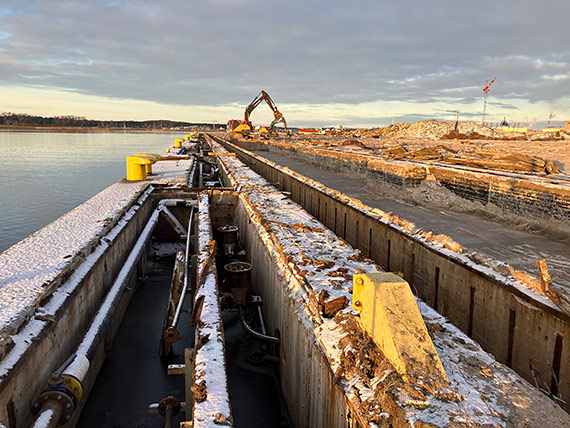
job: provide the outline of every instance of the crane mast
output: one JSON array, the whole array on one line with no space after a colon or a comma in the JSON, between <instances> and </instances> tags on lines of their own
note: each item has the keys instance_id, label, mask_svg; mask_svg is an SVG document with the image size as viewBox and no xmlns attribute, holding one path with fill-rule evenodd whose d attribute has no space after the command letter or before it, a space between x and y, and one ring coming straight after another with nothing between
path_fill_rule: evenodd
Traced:
<instances>
[{"instance_id":1,"label":"crane mast","mask_svg":"<svg viewBox=\"0 0 570 428\"><path fill-rule=\"evenodd\" d=\"M496 79L496 77L489 82L487 79L485 88L483 89L484 97L484 106L483 111L482 122L484 125L486 118L487 101L489 89L492 84Z\"/></svg>"}]
</instances>

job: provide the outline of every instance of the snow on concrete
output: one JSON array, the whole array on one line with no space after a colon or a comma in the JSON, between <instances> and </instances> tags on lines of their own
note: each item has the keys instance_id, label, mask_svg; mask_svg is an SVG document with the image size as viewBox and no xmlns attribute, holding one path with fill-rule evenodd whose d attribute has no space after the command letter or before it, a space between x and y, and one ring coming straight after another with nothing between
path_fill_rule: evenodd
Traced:
<instances>
[{"instance_id":1,"label":"snow on concrete","mask_svg":"<svg viewBox=\"0 0 570 428\"><path fill-rule=\"evenodd\" d=\"M196 343L195 363L193 376L194 384L192 388L195 398L192 418L194 427L206 427L233 426L229 397L225 359L225 351L223 325L218 289L215 264L215 248L212 244L213 238L209 212L209 199L207 193L201 193L199 197L198 220L198 266L197 273L198 283L194 298L193 318L199 312L199 320L196 325L195 333ZM202 300L201 310L197 308Z\"/></svg>"},{"instance_id":2,"label":"snow on concrete","mask_svg":"<svg viewBox=\"0 0 570 428\"><path fill-rule=\"evenodd\" d=\"M65 370L63 373L72 376L81 382L87 373L89 366L90 351L97 347L97 338L102 341L102 336L108 328L108 323L106 320L109 314L113 314L128 283L128 279L136 267L136 264L144 250L147 242L159 219L160 211L155 210L143 230L140 234L129 255L125 261L113 284L106 295L82 340L75 352L75 358Z\"/></svg>"},{"instance_id":3,"label":"snow on concrete","mask_svg":"<svg viewBox=\"0 0 570 428\"><path fill-rule=\"evenodd\" d=\"M152 167L153 175L147 176L147 180L146 180L158 185L170 185L187 186L189 174L193 164L193 159L178 159L176 160L165 160L156 162Z\"/></svg>"},{"instance_id":4,"label":"snow on concrete","mask_svg":"<svg viewBox=\"0 0 570 428\"><path fill-rule=\"evenodd\" d=\"M32 315L39 303L53 292L63 281L100 243L101 238L116 224L118 220L151 183L162 185L186 185L193 160L189 159L182 159L173 161L159 161L153 165L153 175L148 177L145 182L118 182L107 188L84 203L0 254L0 330L1 338L13 333Z\"/></svg>"},{"instance_id":5,"label":"snow on concrete","mask_svg":"<svg viewBox=\"0 0 570 428\"><path fill-rule=\"evenodd\" d=\"M412 426L423 423L435 426L484 426L503 427L536 426L565 426L570 424L570 416L513 371L496 362L494 358L428 306L418 301L420 309L451 383L449 387L432 395L421 392L428 397L419 400L409 395L410 391L388 377L393 370L388 369L369 380L361 373L351 378L343 376L336 381L344 390L351 404L358 403L358 410L372 426L379 426L377 422L388 417L377 397L387 392L403 410L408 423ZM234 157L222 156L220 161L225 172L236 189L241 190L240 197L258 230L259 235L271 252L282 277L287 279L291 297L305 302L297 312L300 320L314 336L329 362L331 371L336 375L343 355L353 350L342 341L354 332L346 330L339 319L321 316L320 300L345 296L349 305L339 313L351 316L356 313L351 309L352 275L360 270L369 272L381 269L371 261L362 257L359 251L353 249L295 203L291 201ZM223 153L224 148L212 142L214 152Z\"/></svg>"},{"instance_id":6,"label":"snow on concrete","mask_svg":"<svg viewBox=\"0 0 570 428\"><path fill-rule=\"evenodd\" d=\"M538 392L536 388L516 374L513 370L499 363L489 354L481 349L477 343L468 337L444 317L418 299L418 305L452 385L463 399L460 408L464 415L478 415L479 419L492 426L510 427L533 426L570 426L570 416L544 394ZM432 421L436 416L444 416L448 402L431 402L425 410L416 410L414 419L424 421ZM449 424L453 421L461 423L465 416L453 415L453 418L441 421Z\"/></svg>"},{"instance_id":7,"label":"snow on concrete","mask_svg":"<svg viewBox=\"0 0 570 428\"><path fill-rule=\"evenodd\" d=\"M52 290L51 296L44 305L36 309L34 316L26 324L21 326L19 332L10 336L14 328L5 328L0 339L8 340L13 343L13 347L0 362L0 388L4 381L14 369L19 361L24 358L32 343L41 334L42 330L49 327L52 320L57 319L57 314L61 312L65 301L71 297L77 288L109 247L139 209L140 204L133 204L117 222L116 226L112 228L92 251L73 271L69 277L62 285ZM149 187L138 197L137 201L142 204L152 191L153 187ZM33 297L31 289L28 294ZM41 293L39 299L46 295Z\"/></svg>"},{"instance_id":8,"label":"snow on concrete","mask_svg":"<svg viewBox=\"0 0 570 428\"><path fill-rule=\"evenodd\" d=\"M92 251L100 242L101 238L105 236L150 184L142 182L131 183L119 182L104 190L76 208L0 254L0 331L3 336L15 332L32 314L42 299L51 294L62 282L66 274L70 274Z\"/></svg>"}]
</instances>

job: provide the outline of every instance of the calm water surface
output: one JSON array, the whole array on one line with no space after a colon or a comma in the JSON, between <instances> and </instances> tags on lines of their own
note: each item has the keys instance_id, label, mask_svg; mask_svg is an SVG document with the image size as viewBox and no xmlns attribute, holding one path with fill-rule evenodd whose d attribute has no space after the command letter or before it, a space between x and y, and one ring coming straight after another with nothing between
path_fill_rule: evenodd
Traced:
<instances>
[{"instance_id":1,"label":"calm water surface","mask_svg":"<svg viewBox=\"0 0 570 428\"><path fill-rule=\"evenodd\" d=\"M0 253L6 249L82 203L110 185L126 176L126 156L139 152L163 153L167 147L172 145L174 139L183 136L183 132L172 133L144 132L78 132L0 131Z\"/></svg>"}]
</instances>

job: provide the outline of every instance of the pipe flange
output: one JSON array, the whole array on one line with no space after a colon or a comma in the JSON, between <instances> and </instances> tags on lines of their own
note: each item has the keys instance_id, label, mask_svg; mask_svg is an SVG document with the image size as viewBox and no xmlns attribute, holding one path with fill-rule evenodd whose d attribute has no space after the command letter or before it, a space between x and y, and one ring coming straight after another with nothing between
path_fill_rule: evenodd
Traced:
<instances>
[{"instance_id":1,"label":"pipe flange","mask_svg":"<svg viewBox=\"0 0 570 428\"><path fill-rule=\"evenodd\" d=\"M36 415L39 414L44 404L49 402L56 403L62 407L63 409L62 415L58 424L60 426L68 422L74 413L75 407L73 398L63 391L54 389L42 392L32 406L32 414Z\"/></svg>"},{"instance_id":2,"label":"pipe flange","mask_svg":"<svg viewBox=\"0 0 570 428\"><path fill-rule=\"evenodd\" d=\"M181 408L181 402L176 398L172 396L168 396L160 401L158 405L158 411L160 415L164 417L166 416L166 412L167 406L171 406L173 410L173 416L178 414L180 412Z\"/></svg>"},{"instance_id":3,"label":"pipe flange","mask_svg":"<svg viewBox=\"0 0 570 428\"><path fill-rule=\"evenodd\" d=\"M63 382L62 386L70 392L74 397L76 403L80 401L83 395L83 391L81 382L74 377L69 375L62 375Z\"/></svg>"},{"instance_id":4,"label":"pipe flange","mask_svg":"<svg viewBox=\"0 0 570 428\"><path fill-rule=\"evenodd\" d=\"M169 327L163 330L162 338L164 342L172 344L178 341L180 336L178 330L174 327Z\"/></svg>"}]
</instances>

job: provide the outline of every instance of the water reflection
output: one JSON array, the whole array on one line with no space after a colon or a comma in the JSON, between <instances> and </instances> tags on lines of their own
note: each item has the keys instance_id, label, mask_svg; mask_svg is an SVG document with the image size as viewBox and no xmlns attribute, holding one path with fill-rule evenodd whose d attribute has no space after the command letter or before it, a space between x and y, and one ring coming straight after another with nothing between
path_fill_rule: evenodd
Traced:
<instances>
[{"instance_id":1,"label":"water reflection","mask_svg":"<svg viewBox=\"0 0 570 428\"><path fill-rule=\"evenodd\" d=\"M126 175L125 157L138 152L162 153L181 133L139 132L86 132L24 131L0 131L0 176L1 180L0 193L0 252L4 250L77 206Z\"/></svg>"}]
</instances>

